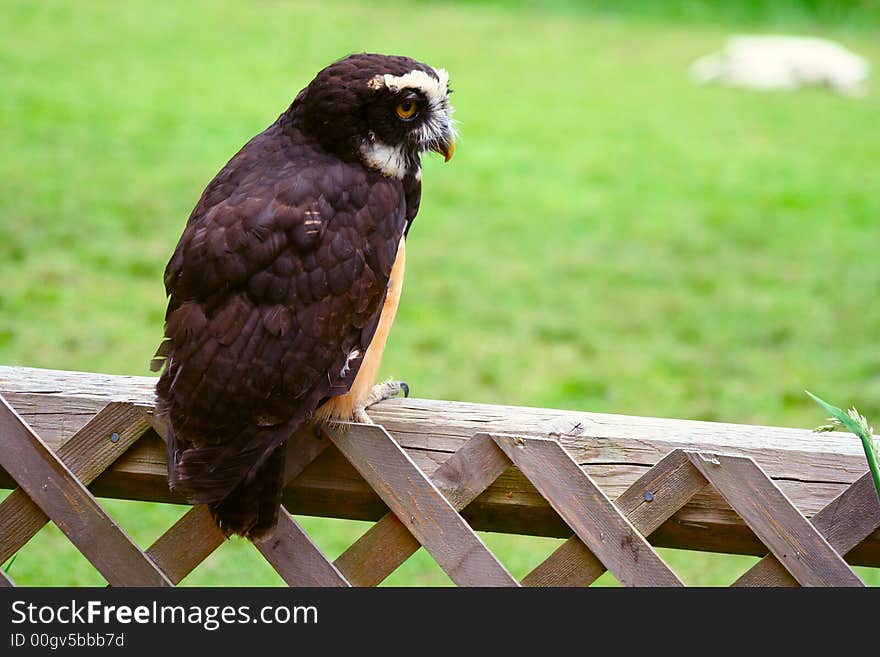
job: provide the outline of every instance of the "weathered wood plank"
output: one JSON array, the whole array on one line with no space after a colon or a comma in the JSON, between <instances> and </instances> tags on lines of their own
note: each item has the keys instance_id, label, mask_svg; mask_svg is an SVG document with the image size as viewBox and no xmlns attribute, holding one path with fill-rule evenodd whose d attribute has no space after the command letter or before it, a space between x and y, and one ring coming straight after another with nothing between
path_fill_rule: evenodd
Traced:
<instances>
[{"instance_id":1,"label":"weathered wood plank","mask_svg":"<svg viewBox=\"0 0 880 657\"><path fill-rule=\"evenodd\" d=\"M276 528L264 537L253 541L254 545L281 576L290 587L345 587L350 585L334 565L330 563L308 535L283 507L279 512L279 519Z\"/></svg>"},{"instance_id":2,"label":"weathered wood plank","mask_svg":"<svg viewBox=\"0 0 880 657\"><path fill-rule=\"evenodd\" d=\"M376 521L388 511L386 505L332 445L322 457L285 490L284 504L292 514ZM716 492L707 487L648 538L654 546L764 556L768 551L743 521ZM514 468L503 475L461 513L476 530L568 538L572 532L528 481ZM168 490L164 444L148 433L89 487L96 496L159 502L183 503L182 498ZM845 485L778 480L778 484L788 498L809 516L819 510L815 505L825 500L825 504L846 489ZM617 497L649 467L640 465L624 466L615 465L583 465L586 471L610 497ZM846 556L855 565L880 566L880 533L879 529ZM410 449L406 451L427 474L449 455L444 453ZM0 476L0 487L14 487L15 483L9 478Z\"/></svg>"},{"instance_id":3,"label":"weathered wood plank","mask_svg":"<svg viewBox=\"0 0 880 657\"><path fill-rule=\"evenodd\" d=\"M837 553L754 461L748 458L701 452L687 452L690 460L706 479L721 493L767 547L799 583L805 586L864 586L861 581Z\"/></svg>"},{"instance_id":4,"label":"weathered wood plank","mask_svg":"<svg viewBox=\"0 0 880 657\"><path fill-rule=\"evenodd\" d=\"M188 511L170 528L166 531L148 548L147 553L175 585L181 581L222 544L226 537L213 519L207 505L195 505Z\"/></svg>"},{"instance_id":5,"label":"weathered wood plank","mask_svg":"<svg viewBox=\"0 0 880 657\"><path fill-rule=\"evenodd\" d=\"M4 570L0 569L0 587L13 587L16 585L13 581Z\"/></svg>"},{"instance_id":6,"label":"weathered wood plank","mask_svg":"<svg viewBox=\"0 0 880 657\"><path fill-rule=\"evenodd\" d=\"M639 463L651 466L676 447L750 455L771 477L852 484L865 470L864 457L859 442L841 433L814 434L809 430L579 412L523 407L500 406L408 398L388 400L370 409L375 422L382 424L406 448L453 452L478 431L557 437L578 463ZM55 428L57 416L78 413L91 415L110 401L126 401L153 406L155 378L110 375L0 366L0 392L23 407L22 415L43 436L42 430ZM58 437L58 443L75 431L70 430Z\"/></svg>"},{"instance_id":7,"label":"weathered wood plank","mask_svg":"<svg viewBox=\"0 0 880 657\"><path fill-rule=\"evenodd\" d=\"M150 428L144 408L126 402L110 402L55 453L58 457L83 484L88 485L120 456ZM0 563L4 562L20 549L50 520L21 488L16 488L0 505Z\"/></svg>"},{"instance_id":8,"label":"weathered wood plank","mask_svg":"<svg viewBox=\"0 0 880 657\"><path fill-rule=\"evenodd\" d=\"M626 586L682 586L682 582L666 565L645 539L583 471L556 440L505 435L493 435L493 439L510 459L536 487L595 556Z\"/></svg>"},{"instance_id":9,"label":"weathered wood plank","mask_svg":"<svg viewBox=\"0 0 880 657\"><path fill-rule=\"evenodd\" d=\"M867 536L880 527L880 504L877 503L876 492L870 473L867 473L811 519L811 523L825 538L837 553L844 555L854 548ZM798 582L785 568L773 554L768 554L734 582L733 586L797 586Z\"/></svg>"},{"instance_id":10,"label":"weathered wood plank","mask_svg":"<svg viewBox=\"0 0 880 657\"><path fill-rule=\"evenodd\" d=\"M346 457L456 584L460 586L518 586L516 581L432 483L381 426L352 424L328 429L328 433L336 446Z\"/></svg>"},{"instance_id":11,"label":"weathered wood plank","mask_svg":"<svg viewBox=\"0 0 880 657\"><path fill-rule=\"evenodd\" d=\"M877 492L870 474L866 472L863 476L809 521L823 534L833 548L840 554L848 553L870 534L880 528L880 504L877 499Z\"/></svg>"},{"instance_id":12,"label":"weathered wood plank","mask_svg":"<svg viewBox=\"0 0 880 657\"><path fill-rule=\"evenodd\" d=\"M683 450L678 449L673 451L640 478L615 500L615 504L620 511L624 513L643 535L650 535L680 508L706 487L708 482L690 462Z\"/></svg>"},{"instance_id":13,"label":"weathered wood plank","mask_svg":"<svg viewBox=\"0 0 880 657\"><path fill-rule=\"evenodd\" d=\"M353 586L364 587L377 586L422 546L419 542L393 513L389 512L379 520L335 560L334 564Z\"/></svg>"},{"instance_id":14,"label":"weathered wood plank","mask_svg":"<svg viewBox=\"0 0 880 657\"><path fill-rule=\"evenodd\" d=\"M333 446L331 440L324 436L323 432L317 432L309 425L299 430L289 439L287 452L285 460L284 481L288 484L294 481L319 457L329 448Z\"/></svg>"},{"instance_id":15,"label":"weathered wood plank","mask_svg":"<svg viewBox=\"0 0 880 657\"><path fill-rule=\"evenodd\" d=\"M615 500L614 504L643 536L647 536L659 527L692 497L707 485L707 481L692 464L683 450L675 450L661 460ZM605 567L575 534L560 546L543 562L530 572L522 581L523 586L588 586L606 571Z\"/></svg>"},{"instance_id":16,"label":"weathered wood plank","mask_svg":"<svg viewBox=\"0 0 880 657\"><path fill-rule=\"evenodd\" d=\"M387 512L387 507L347 461L332 446L285 491L284 504L293 514L324 516L375 521ZM710 488L696 496L650 537L650 543L660 546L764 556L766 548L721 497ZM528 481L514 468L503 475L462 512L474 529L567 538L571 531ZM89 488L98 496L180 503L182 499L167 488L164 444L147 434ZM816 504L829 501L845 489L845 485L779 480L778 484L786 495L808 516L821 509ZM616 497L649 468L641 465L591 465L582 466L610 497ZM879 530L847 556L857 565L880 565L880 534ZM408 449L407 453L428 474L451 455L442 452Z\"/></svg>"},{"instance_id":17,"label":"weathered wood plank","mask_svg":"<svg viewBox=\"0 0 880 657\"><path fill-rule=\"evenodd\" d=\"M336 560L335 564L354 586L376 586L401 565L421 547L419 542L393 512L389 512L369 529ZM460 448L451 458L433 472L430 478L456 511L461 511L489 485L509 467L510 462L488 434L477 434Z\"/></svg>"},{"instance_id":18,"label":"weathered wood plank","mask_svg":"<svg viewBox=\"0 0 880 657\"><path fill-rule=\"evenodd\" d=\"M520 407L496 406L408 398L388 400L370 409L371 418L385 427L426 474L439 466L476 433L484 431L558 437L571 455L612 499L618 496L667 453L679 448L750 455L776 482L790 500L808 517L822 509L867 470L859 441L844 433L814 434L808 430L622 416ZM153 404L155 379L7 367L0 367L0 389L49 445L57 448L110 400ZM293 513L376 521L386 513L388 508L332 446L285 491L284 505ZM767 551L749 528L713 490L707 489L699 494L649 537L658 546L763 555ZM525 478L513 469L503 475L462 512L475 529L567 538L571 532ZM89 487L98 496L180 503L182 499L167 488L164 444L148 435L136 444ZM880 529L846 556L854 564L880 566ZM15 487L8 475L0 469L0 487Z\"/></svg>"},{"instance_id":19,"label":"weathered wood plank","mask_svg":"<svg viewBox=\"0 0 880 657\"><path fill-rule=\"evenodd\" d=\"M332 445L324 454L285 490L284 504L292 514L323 516L375 521L387 513L387 507ZM742 520L717 493L708 487L648 538L656 546L764 556L767 550ZM528 481L513 468L504 474L462 512L469 524L479 530L568 538L571 531ZM89 487L96 496L161 502L182 503L181 497L169 491L167 486L164 444L148 433ZM779 480L780 489L807 515L811 515L845 489L845 485ZM647 470L648 466L608 464L582 466L610 497L616 497ZM856 565L880 566L880 533L879 529L848 555L847 560ZM427 474L450 456L444 453L410 449L406 451ZM12 479L0 477L0 487L15 487Z\"/></svg>"},{"instance_id":20,"label":"weathered wood plank","mask_svg":"<svg viewBox=\"0 0 880 657\"><path fill-rule=\"evenodd\" d=\"M172 584L161 571L113 521L84 486L0 396L0 433L3 437L3 447L0 451L0 464L15 477L20 486L28 495L58 526L112 586L164 586Z\"/></svg>"}]
</instances>

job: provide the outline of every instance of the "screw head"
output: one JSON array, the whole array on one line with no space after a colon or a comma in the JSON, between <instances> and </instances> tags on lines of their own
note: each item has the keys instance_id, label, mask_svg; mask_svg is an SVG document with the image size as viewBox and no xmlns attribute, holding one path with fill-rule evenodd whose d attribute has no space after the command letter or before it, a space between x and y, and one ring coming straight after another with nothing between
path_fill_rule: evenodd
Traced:
<instances>
[{"instance_id":1,"label":"screw head","mask_svg":"<svg viewBox=\"0 0 880 657\"><path fill-rule=\"evenodd\" d=\"M117 443L119 441L120 437L118 433L114 432L115 433L112 433L110 437L110 441L113 443Z\"/></svg>"},{"instance_id":2,"label":"screw head","mask_svg":"<svg viewBox=\"0 0 880 657\"><path fill-rule=\"evenodd\" d=\"M653 492L649 491L645 491L647 492L644 492L644 497L645 501L649 502L653 501L654 497L654 496Z\"/></svg>"}]
</instances>

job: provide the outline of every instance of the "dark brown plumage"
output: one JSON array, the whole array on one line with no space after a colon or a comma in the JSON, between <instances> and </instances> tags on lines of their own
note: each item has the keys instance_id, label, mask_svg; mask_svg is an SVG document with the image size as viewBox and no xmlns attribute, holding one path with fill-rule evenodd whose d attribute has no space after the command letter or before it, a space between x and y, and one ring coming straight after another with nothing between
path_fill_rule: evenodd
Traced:
<instances>
[{"instance_id":1,"label":"dark brown plumage","mask_svg":"<svg viewBox=\"0 0 880 657\"><path fill-rule=\"evenodd\" d=\"M408 58L366 54L349 57L325 68L274 123L244 146L209 184L192 213L164 275L169 301L163 342L152 365L165 368L157 385L158 410L168 426L169 484L193 503L208 503L225 532L257 536L274 527L280 501L285 442L326 400L348 392L373 337L399 246L418 209L420 193L419 153L429 148L448 153L452 138L444 75ZM403 95L414 96L422 108L415 120L399 118Z\"/></svg>"}]
</instances>

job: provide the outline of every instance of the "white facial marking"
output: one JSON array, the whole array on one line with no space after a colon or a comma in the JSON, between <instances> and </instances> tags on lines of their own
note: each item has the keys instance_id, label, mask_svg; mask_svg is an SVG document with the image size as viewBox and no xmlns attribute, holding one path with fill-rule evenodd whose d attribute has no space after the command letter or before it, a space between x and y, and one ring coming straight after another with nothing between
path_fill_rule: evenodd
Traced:
<instances>
[{"instance_id":1,"label":"white facial marking","mask_svg":"<svg viewBox=\"0 0 880 657\"><path fill-rule=\"evenodd\" d=\"M435 70L439 80L421 70L414 70L402 76L394 76L387 74L380 77L385 86L392 90L415 89L424 93L429 103L433 106L438 105L446 99L448 88L448 72L444 69ZM377 83L377 76L371 80L371 84Z\"/></svg>"},{"instance_id":2,"label":"white facial marking","mask_svg":"<svg viewBox=\"0 0 880 657\"><path fill-rule=\"evenodd\" d=\"M379 74L369 80L368 87L376 91L384 87L394 92L406 89L417 90L423 94L428 104L426 119L418 128L415 139L425 147L442 134L455 134L455 127L451 117L452 109L448 102L448 72L444 69L435 69L436 78L432 75L421 70L413 70L403 75ZM408 161L403 146L392 146L379 141L372 136L369 140L365 140L360 147L361 154L368 166L378 170L387 176L403 180L407 172ZM420 169L415 172L417 179L421 179Z\"/></svg>"},{"instance_id":3,"label":"white facial marking","mask_svg":"<svg viewBox=\"0 0 880 657\"><path fill-rule=\"evenodd\" d=\"M378 170L386 176L403 180L407 170L406 158L402 146L391 146L378 141L364 141L361 145L360 150L365 162L371 167Z\"/></svg>"}]
</instances>

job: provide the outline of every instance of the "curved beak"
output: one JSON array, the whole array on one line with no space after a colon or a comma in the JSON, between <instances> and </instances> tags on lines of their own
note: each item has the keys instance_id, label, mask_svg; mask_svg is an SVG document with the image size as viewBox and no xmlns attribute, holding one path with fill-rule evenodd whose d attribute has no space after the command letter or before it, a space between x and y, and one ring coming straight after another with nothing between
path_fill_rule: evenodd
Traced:
<instances>
[{"instance_id":1,"label":"curved beak","mask_svg":"<svg viewBox=\"0 0 880 657\"><path fill-rule=\"evenodd\" d=\"M454 138L450 136L442 140L439 140L432 145L430 149L431 150L440 154L444 157L445 162L448 162L453 157L455 150L455 145Z\"/></svg>"}]
</instances>

